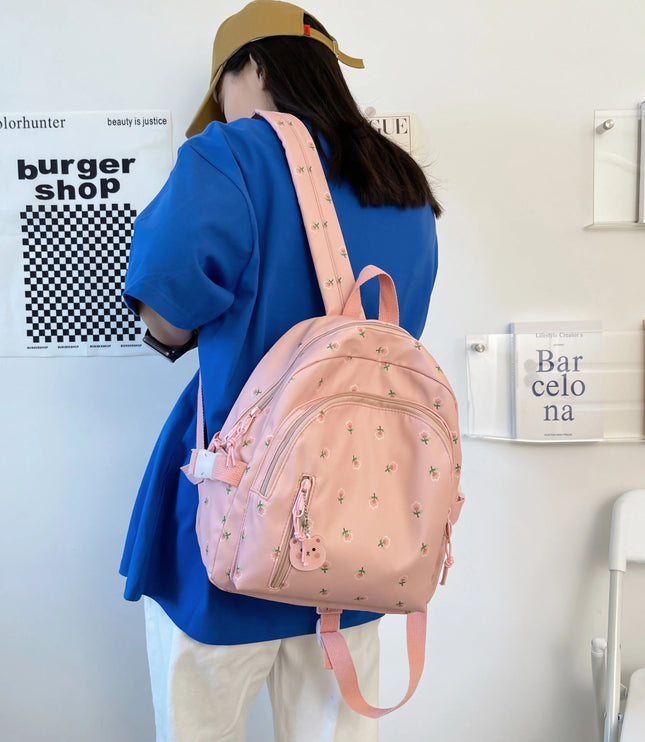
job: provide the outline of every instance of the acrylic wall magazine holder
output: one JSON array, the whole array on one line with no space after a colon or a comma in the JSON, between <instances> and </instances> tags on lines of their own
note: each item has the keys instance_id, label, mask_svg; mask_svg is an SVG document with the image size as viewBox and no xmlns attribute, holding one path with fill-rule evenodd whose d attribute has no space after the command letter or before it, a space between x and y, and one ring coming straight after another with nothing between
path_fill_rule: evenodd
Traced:
<instances>
[{"instance_id":1,"label":"acrylic wall magazine holder","mask_svg":"<svg viewBox=\"0 0 645 742\"><path fill-rule=\"evenodd\" d=\"M596 110L594 116L594 166L593 170L594 182L593 222L588 229L645 229L645 101L631 109L617 110Z\"/></svg>"},{"instance_id":2,"label":"acrylic wall magazine holder","mask_svg":"<svg viewBox=\"0 0 645 742\"><path fill-rule=\"evenodd\" d=\"M467 383L467 416L466 433L469 437L536 442L559 443L589 441L615 441L636 442L645 440L644 425L644 331L606 332L596 332L599 351L591 360L576 361L574 355L560 355L558 350L544 350L539 356L540 342L536 346L535 361L518 361L518 342L527 338L519 333L468 335L466 339ZM517 418L522 416L521 405L524 398L529 401L530 426L517 425ZM585 416L591 423L573 435L569 435Z\"/></svg>"}]
</instances>

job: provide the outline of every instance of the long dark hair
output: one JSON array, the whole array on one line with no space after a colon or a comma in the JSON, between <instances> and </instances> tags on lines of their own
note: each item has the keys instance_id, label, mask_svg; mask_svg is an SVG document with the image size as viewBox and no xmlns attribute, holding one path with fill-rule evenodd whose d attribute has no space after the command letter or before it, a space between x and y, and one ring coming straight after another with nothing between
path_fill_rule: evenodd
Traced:
<instances>
[{"instance_id":1,"label":"long dark hair","mask_svg":"<svg viewBox=\"0 0 645 742\"><path fill-rule=\"evenodd\" d=\"M267 90L271 95L278 110L306 120L311 124L313 138L324 157L319 138L321 134L328 145L328 175L330 179L341 179L348 182L363 206L393 205L404 208L430 205L437 217L442 211L420 166L402 149L377 131L360 111L347 85L334 53L322 44L306 38L281 36L262 39L246 44L228 60L223 72L240 73L251 55L263 73ZM305 22L325 33L325 29L310 16L305 16Z\"/></svg>"}]
</instances>

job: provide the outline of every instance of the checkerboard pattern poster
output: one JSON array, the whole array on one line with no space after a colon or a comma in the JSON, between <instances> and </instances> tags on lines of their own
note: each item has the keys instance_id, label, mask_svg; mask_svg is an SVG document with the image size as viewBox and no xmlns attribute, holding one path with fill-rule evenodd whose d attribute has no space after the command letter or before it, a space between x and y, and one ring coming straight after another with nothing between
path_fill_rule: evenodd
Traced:
<instances>
[{"instance_id":1,"label":"checkerboard pattern poster","mask_svg":"<svg viewBox=\"0 0 645 742\"><path fill-rule=\"evenodd\" d=\"M39 356L134 355L150 352L142 342L145 326L126 309L121 297L134 219L163 186L172 166L172 138L170 113L166 111L132 111L124 112L0 113L0 356Z\"/></svg>"}]
</instances>

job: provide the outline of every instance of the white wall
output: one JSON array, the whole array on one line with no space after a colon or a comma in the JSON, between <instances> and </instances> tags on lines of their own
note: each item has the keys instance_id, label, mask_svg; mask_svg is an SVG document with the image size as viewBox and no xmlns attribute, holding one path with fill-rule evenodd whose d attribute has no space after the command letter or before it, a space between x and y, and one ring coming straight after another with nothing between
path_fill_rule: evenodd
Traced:
<instances>
[{"instance_id":1,"label":"white wall","mask_svg":"<svg viewBox=\"0 0 645 742\"><path fill-rule=\"evenodd\" d=\"M645 6L640 0L605 0L479 1L312 0L309 7L339 38L346 53L365 56L367 70L347 73L361 106L384 112L412 110L417 114L446 214L440 223L441 266L424 338L449 374L465 408L465 334L504 331L511 319L600 318L609 330L637 329L644 315L645 233L582 231L592 218L592 128L594 108L630 108L645 97L642 73ZM7 742L143 742L154 738L140 606L121 601L122 580L116 574L129 513L146 458L166 411L192 370L190 361L174 367L154 358L40 359L0 359L2 480L1 491L0 737ZM463 484L469 498L455 535L456 566L431 605L427 668L420 689L408 706L382 723L381 738L388 742L402 736L455 742L540 741L587 742L594 734L588 645L605 628L607 530L612 501L622 490L645 485L643 444L541 446L466 440ZM212 35L219 22L242 5L234 0L155 0L4 0L0 28L0 106L6 111L172 108L177 146L209 76ZM406 680L405 660L395 652L403 626L394 617L383 624L383 702L395 702ZM265 742L268 707L263 695L254 708L248 740ZM631 663L645 660L644 641L627 642ZM631 600L630 613L642 617L645 600Z\"/></svg>"}]
</instances>

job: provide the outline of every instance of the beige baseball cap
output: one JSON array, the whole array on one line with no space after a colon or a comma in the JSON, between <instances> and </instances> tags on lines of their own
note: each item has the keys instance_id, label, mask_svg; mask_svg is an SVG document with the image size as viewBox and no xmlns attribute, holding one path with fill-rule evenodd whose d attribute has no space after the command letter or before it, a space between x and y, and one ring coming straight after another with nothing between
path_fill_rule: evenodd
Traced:
<instances>
[{"instance_id":1,"label":"beige baseball cap","mask_svg":"<svg viewBox=\"0 0 645 742\"><path fill-rule=\"evenodd\" d=\"M201 132L212 120L225 121L223 113L213 96L216 87L226 63L231 56L247 43L272 36L286 36L307 37L322 43L334 53L338 60L351 67L364 68L363 60L347 56L341 52L335 39L324 34L304 23L305 10L293 4L276 0L253 0L240 11L223 22L217 32L213 46L211 79L207 94L186 132L186 136L190 137Z\"/></svg>"}]
</instances>

